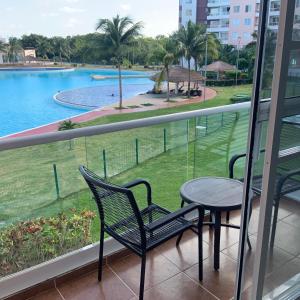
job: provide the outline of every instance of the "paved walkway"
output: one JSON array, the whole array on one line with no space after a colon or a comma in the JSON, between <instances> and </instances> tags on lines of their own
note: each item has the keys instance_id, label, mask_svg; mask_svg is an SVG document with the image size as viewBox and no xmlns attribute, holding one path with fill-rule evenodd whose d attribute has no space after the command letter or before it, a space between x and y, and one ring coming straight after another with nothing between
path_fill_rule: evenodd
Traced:
<instances>
[{"instance_id":1,"label":"paved walkway","mask_svg":"<svg viewBox=\"0 0 300 300\"><path fill-rule=\"evenodd\" d=\"M155 110L163 108L168 108L185 105L187 104L198 103L215 98L218 93L214 90L206 87L205 96L205 100L202 92L202 97L194 97L188 100L187 98L171 98L172 102L165 102L165 96L159 95L155 96L150 94L140 95L128 100L124 101L123 105L127 108L126 109L120 110L114 108L118 106L118 104L116 104L88 112L75 117L70 118L73 122L80 123L92 120L103 116L114 115L125 113L141 112L144 111ZM57 131L59 126L59 122L53 123L11 135L5 138L11 138L28 136L33 135L53 132ZM146 103L153 106L141 106ZM130 108L130 106L140 106L137 108Z\"/></svg>"}]
</instances>

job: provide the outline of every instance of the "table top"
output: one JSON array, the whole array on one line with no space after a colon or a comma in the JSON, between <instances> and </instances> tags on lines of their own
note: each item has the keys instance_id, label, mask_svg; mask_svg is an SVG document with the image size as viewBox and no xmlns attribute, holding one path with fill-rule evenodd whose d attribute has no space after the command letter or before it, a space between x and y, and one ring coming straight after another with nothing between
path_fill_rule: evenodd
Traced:
<instances>
[{"instance_id":1,"label":"table top","mask_svg":"<svg viewBox=\"0 0 300 300\"><path fill-rule=\"evenodd\" d=\"M243 196L243 190L244 184L237 180L227 178L217 177L202 177L187 182L182 186L180 190L180 194L182 198L185 202L192 203L198 203L202 205L205 209L218 211L227 211L241 208L242 204ZM254 193L251 191L251 199Z\"/></svg>"}]
</instances>

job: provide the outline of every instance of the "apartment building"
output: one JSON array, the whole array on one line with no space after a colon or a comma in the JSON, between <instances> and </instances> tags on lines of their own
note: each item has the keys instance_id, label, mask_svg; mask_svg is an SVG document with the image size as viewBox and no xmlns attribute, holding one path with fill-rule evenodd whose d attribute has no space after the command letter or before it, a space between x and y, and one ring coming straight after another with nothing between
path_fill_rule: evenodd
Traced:
<instances>
[{"instance_id":1,"label":"apartment building","mask_svg":"<svg viewBox=\"0 0 300 300\"><path fill-rule=\"evenodd\" d=\"M223 44L231 44L239 47L243 47L253 40L253 34L258 28L260 4L260 0L247 0L243 1L237 0L180 0L179 7L180 13L179 22L180 26L185 26L190 19L193 22L206 24L208 32L213 33L218 37ZM276 30L278 27L280 3L280 0L272 0L270 3L268 24L270 29Z\"/></svg>"}]
</instances>

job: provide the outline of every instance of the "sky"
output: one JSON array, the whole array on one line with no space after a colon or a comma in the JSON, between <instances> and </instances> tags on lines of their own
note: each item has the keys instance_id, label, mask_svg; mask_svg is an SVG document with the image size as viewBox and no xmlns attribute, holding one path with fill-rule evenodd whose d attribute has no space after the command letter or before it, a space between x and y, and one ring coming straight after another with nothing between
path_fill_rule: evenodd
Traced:
<instances>
[{"instance_id":1,"label":"sky","mask_svg":"<svg viewBox=\"0 0 300 300\"><path fill-rule=\"evenodd\" d=\"M161 34L169 34L176 30L178 26L178 0L25 0L0 0L0 37L5 38L12 36L20 37L24 34L28 34L32 33L41 34L49 37L54 36L63 36L90 33L95 31L95 26L98 19L103 18L111 18L116 15L126 16L128 15L136 21L143 21L144 28L142 33L148 36L155 36Z\"/></svg>"}]
</instances>

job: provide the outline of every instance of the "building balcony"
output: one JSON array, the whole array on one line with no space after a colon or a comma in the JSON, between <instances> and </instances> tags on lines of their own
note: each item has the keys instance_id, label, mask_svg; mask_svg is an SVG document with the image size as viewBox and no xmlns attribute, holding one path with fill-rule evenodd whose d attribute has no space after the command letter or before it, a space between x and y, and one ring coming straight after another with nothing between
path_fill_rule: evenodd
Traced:
<instances>
[{"instance_id":1,"label":"building balcony","mask_svg":"<svg viewBox=\"0 0 300 300\"><path fill-rule=\"evenodd\" d=\"M211 20L228 19L229 19L229 14L211 14L207 16L207 19L208 21Z\"/></svg>"},{"instance_id":2,"label":"building balcony","mask_svg":"<svg viewBox=\"0 0 300 300\"><path fill-rule=\"evenodd\" d=\"M230 1L228 0L208 0L207 6L210 7L215 7L227 5L230 5Z\"/></svg>"},{"instance_id":3,"label":"building balcony","mask_svg":"<svg viewBox=\"0 0 300 300\"><path fill-rule=\"evenodd\" d=\"M210 25L212 26L208 26L207 29L208 32L228 32L229 30L229 26L218 26Z\"/></svg>"},{"instance_id":4,"label":"building balcony","mask_svg":"<svg viewBox=\"0 0 300 300\"><path fill-rule=\"evenodd\" d=\"M85 165L102 177L119 184L143 177L152 183L155 202L172 211L180 206L179 189L184 182L197 177L210 176L228 177L228 163L233 155L246 152L250 102L165 116L73 130L28 138L4 140L0 143L2 165L1 174L1 243L7 247L7 252L1 252L0 299L27 289L22 295L24 299L37 295L30 299L137 299L139 279L140 259L109 237L105 242L105 269L102 283L97 282L96 266L99 244L99 225L96 208L89 191L78 170L78 165ZM152 251L148 258L146 272L145 299L228 299L233 296L238 258L239 230L232 228L222 228L221 240L220 269L217 273L213 267L213 232L206 226L203 234L204 244L204 281L197 282L197 237L191 232L185 234L180 246L176 248L174 238ZM292 220L300 214L299 207L291 200L283 200L280 208L279 227L268 277L271 292L273 279L282 284L288 273L278 271L286 270L291 277L297 268L300 252L299 245L291 243L286 251L282 250L283 236L289 235L291 239L297 239L298 230ZM259 212L259 197L255 201L250 226L250 239L255 249ZM245 300L252 283L252 268L248 269L244 290ZM136 193L141 208L145 205L145 191L137 188ZM239 226L241 213L238 209L231 215L230 222ZM244 162L236 166L236 177L244 174ZM247 262L251 265L255 255L255 250L248 252ZM14 242L14 256L10 255L11 243L5 243L7 237Z\"/></svg>"}]
</instances>

